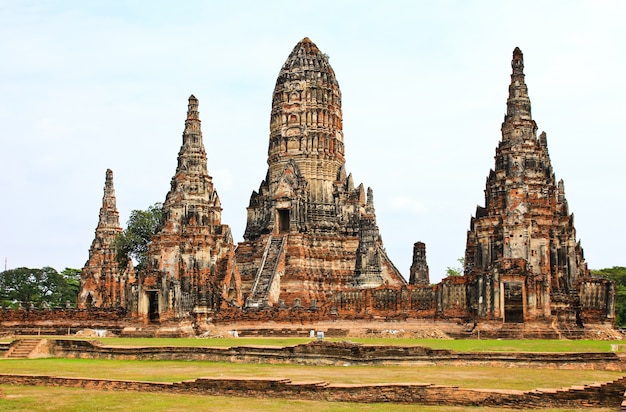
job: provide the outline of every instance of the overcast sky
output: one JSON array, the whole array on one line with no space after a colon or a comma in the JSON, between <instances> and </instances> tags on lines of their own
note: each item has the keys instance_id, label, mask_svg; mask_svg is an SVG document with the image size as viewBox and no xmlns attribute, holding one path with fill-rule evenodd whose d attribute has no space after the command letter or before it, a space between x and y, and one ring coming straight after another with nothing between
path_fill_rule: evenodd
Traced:
<instances>
[{"instance_id":1,"label":"overcast sky","mask_svg":"<svg viewBox=\"0 0 626 412\"><path fill-rule=\"evenodd\" d=\"M249 196L265 178L272 91L281 66L297 42L308 36L329 58L342 90L346 166L356 182L373 188L379 228L389 256L407 278L414 241L426 242L431 281L439 281L464 253L466 232L477 205L484 205L485 180L491 168L506 107L512 50L518 45L524 53L526 80L539 132L546 131L555 177L565 180L565 192L590 269L626 265L625 172L626 146L626 52L626 1L315 1L58 1L0 0L0 256L7 268L28 267L81 268L87 259L102 199L106 168L112 168L122 227L133 209L143 209L165 199L175 168L190 93L199 99L208 166L223 206L222 222L231 226L236 242L243 240Z\"/></svg>"}]
</instances>

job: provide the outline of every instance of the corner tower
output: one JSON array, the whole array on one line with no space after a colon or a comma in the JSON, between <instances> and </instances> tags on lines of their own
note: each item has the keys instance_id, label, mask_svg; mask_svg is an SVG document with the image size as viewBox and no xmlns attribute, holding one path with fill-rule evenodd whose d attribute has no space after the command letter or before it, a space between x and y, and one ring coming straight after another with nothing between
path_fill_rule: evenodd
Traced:
<instances>
[{"instance_id":1,"label":"corner tower","mask_svg":"<svg viewBox=\"0 0 626 412\"><path fill-rule=\"evenodd\" d=\"M117 262L115 240L122 231L119 221L119 214L117 209L112 170L106 169L104 192L94 239L89 250L89 257L81 272L80 290L78 296L78 308L98 307L105 308L127 307L127 286L134 282L134 272L130 259L124 267Z\"/></svg>"},{"instance_id":2,"label":"corner tower","mask_svg":"<svg viewBox=\"0 0 626 412\"><path fill-rule=\"evenodd\" d=\"M519 48L515 48L511 62L512 70L506 114L501 128L502 138L495 153L495 170L490 171L486 182L485 207L478 207L470 222L465 255L465 274L468 278L470 306L477 318L493 318L515 323L557 315L560 320L581 322L582 309L599 314L600 318L611 315L611 284L591 279L580 243L576 239L573 215L569 213L562 180L556 182L548 152L546 133L541 133L537 138L537 126L531 115L531 106L523 71L524 65L523 54ZM593 290L593 298L584 290Z\"/></svg>"},{"instance_id":3,"label":"corner tower","mask_svg":"<svg viewBox=\"0 0 626 412\"><path fill-rule=\"evenodd\" d=\"M162 321L174 319L202 318L219 309L228 302L237 303L239 299L239 278L234 262L234 244L229 226L221 223L221 203L207 168L207 156L203 142L197 99L193 95L189 98L187 115L175 174L171 181L171 187L163 204L163 221L161 227L150 243L145 270L139 273L136 307L140 318L152 321Z\"/></svg>"},{"instance_id":4,"label":"corner tower","mask_svg":"<svg viewBox=\"0 0 626 412\"><path fill-rule=\"evenodd\" d=\"M242 277L243 290L248 296L248 307L293 303L297 299L302 303L325 300L335 291L348 287L375 287L382 284L401 285L406 283L384 251L376 223L372 190L360 185L355 187L352 176L346 174L340 88L328 59L310 39L304 38L294 48L280 70L273 93L266 178L250 198L244 241L237 248L237 261Z\"/></svg>"}]
</instances>

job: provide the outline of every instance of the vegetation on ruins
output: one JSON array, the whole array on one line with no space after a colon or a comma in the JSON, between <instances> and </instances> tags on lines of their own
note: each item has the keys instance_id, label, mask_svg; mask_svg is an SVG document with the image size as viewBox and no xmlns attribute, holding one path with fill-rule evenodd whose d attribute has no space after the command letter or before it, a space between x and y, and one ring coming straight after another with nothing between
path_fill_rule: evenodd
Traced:
<instances>
[{"instance_id":1,"label":"vegetation on ruins","mask_svg":"<svg viewBox=\"0 0 626 412\"><path fill-rule=\"evenodd\" d=\"M33 306L37 308L48 307L64 307L68 301L72 306L76 303L80 279L80 270L68 268L59 273L52 267L34 268L20 267L15 269L11 269L0 273L0 305L4 307L17 308L21 306L26 307Z\"/></svg>"},{"instance_id":2,"label":"vegetation on ruins","mask_svg":"<svg viewBox=\"0 0 626 412\"><path fill-rule=\"evenodd\" d=\"M619 326L626 326L626 267L620 266L612 266L614 267L595 270L591 270L592 275L595 277L600 277L609 279L615 282L616 286L615 307L615 323Z\"/></svg>"},{"instance_id":3,"label":"vegetation on ruins","mask_svg":"<svg viewBox=\"0 0 626 412\"><path fill-rule=\"evenodd\" d=\"M458 265L460 265L456 267L452 267L448 266L446 269L446 276L462 276L464 272L464 264L465 259L462 257L457 259Z\"/></svg>"},{"instance_id":4,"label":"vegetation on ruins","mask_svg":"<svg viewBox=\"0 0 626 412\"><path fill-rule=\"evenodd\" d=\"M162 204L157 202L145 210L135 210L131 211L129 219L127 223L127 227L122 233L118 235L115 241L116 257L119 265L124 269L127 265L128 259L132 259L135 263L136 269L141 270L145 265L150 242L153 237L162 223Z\"/></svg>"}]
</instances>

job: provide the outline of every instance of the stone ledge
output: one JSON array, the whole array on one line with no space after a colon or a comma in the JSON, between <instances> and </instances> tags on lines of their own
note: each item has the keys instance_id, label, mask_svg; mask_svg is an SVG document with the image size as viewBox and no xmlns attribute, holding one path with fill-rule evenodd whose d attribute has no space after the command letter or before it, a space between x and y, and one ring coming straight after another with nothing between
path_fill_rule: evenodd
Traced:
<instances>
[{"instance_id":1,"label":"stone ledge","mask_svg":"<svg viewBox=\"0 0 626 412\"><path fill-rule=\"evenodd\" d=\"M521 367L543 369L567 369L626 370L626 363L616 354L611 352L589 353L532 353L522 352L516 353L494 352L460 352L416 346L388 346L364 345L347 342L314 341L306 344L282 347L241 346L228 348L218 347L129 347L105 346L93 341L69 339L49 339L48 350L51 356L73 358L135 359L140 360L154 359L163 360L174 360L178 359L238 362L255 362L322 365L355 364L369 365L384 364L443 364L478 366Z\"/></svg>"}]
</instances>

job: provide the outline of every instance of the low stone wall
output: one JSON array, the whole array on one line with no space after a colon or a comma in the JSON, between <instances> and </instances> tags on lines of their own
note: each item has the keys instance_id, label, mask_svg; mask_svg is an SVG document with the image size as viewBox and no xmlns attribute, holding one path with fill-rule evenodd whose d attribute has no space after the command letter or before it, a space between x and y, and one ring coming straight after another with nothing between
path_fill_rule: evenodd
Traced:
<instances>
[{"instance_id":1,"label":"low stone wall","mask_svg":"<svg viewBox=\"0 0 626 412\"><path fill-rule=\"evenodd\" d=\"M321 382L294 382L288 379L239 379L201 378L191 381L168 383L77 378L6 374L0 374L0 384L79 387L85 389L137 391L160 393L179 393L221 396L234 396L256 398L282 398L366 403L381 402L428 405L470 406L524 408L545 408L620 407L625 389L626 378L602 384L551 390L516 391L506 390L482 390L424 384L343 385Z\"/></svg>"},{"instance_id":2,"label":"low stone wall","mask_svg":"<svg viewBox=\"0 0 626 412\"><path fill-rule=\"evenodd\" d=\"M98 308L84 309L12 309L0 308L0 333L4 332L14 335L61 335L74 334L82 329L105 329L117 333L122 330L127 321L124 309L102 309Z\"/></svg>"},{"instance_id":3,"label":"low stone wall","mask_svg":"<svg viewBox=\"0 0 626 412\"><path fill-rule=\"evenodd\" d=\"M83 340L58 339L48 341L47 353L52 356L72 358L130 359L147 360L201 360L227 362L273 363L324 365L359 364L373 365L378 364L446 364L470 366L524 367L531 368L607 370L626 371L626 365L617 354L611 352L593 353L546 353L456 352L448 350L439 350L416 346L407 347L362 345L348 342L333 342L315 341L307 344L277 348L246 346L227 348L203 347L124 347L104 346L96 342Z\"/></svg>"},{"instance_id":4,"label":"low stone wall","mask_svg":"<svg viewBox=\"0 0 626 412\"><path fill-rule=\"evenodd\" d=\"M110 333L141 337L170 337L193 336L218 328L242 329L238 325L245 325L250 334L262 336L306 336L311 329L317 329L317 324L336 325L326 327L328 337L356 336L351 331L365 328L373 330L402 329L421 323L428 326L430 331L438 335L444 334L450 338L464 339L485 338L510 339L619 339L624 337L608 323L587 324L583 329L564 323L541 321L518 324L503 324L501 320L483 320L478 324L467 322L461 317L421 317L416 311L362 310L357 313L347 312L336 313L327 305L314 309L273 307L244 312L237 308L225 308L212 317L194 322L190 319L151 324L130 318L123 309L102 309L98 308L80 309L0 309L0 334L7 333L14 335L66 335L75 334L83 329L106 330ZM261 326L271 323L270 327ZM377 291L383 293L386 289Z\"/></svg>"}]
</instances>

